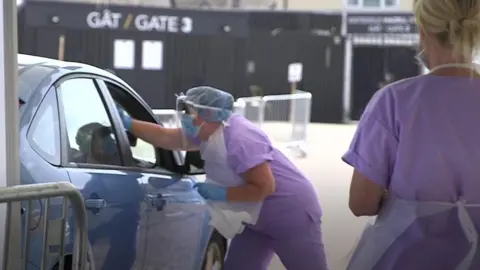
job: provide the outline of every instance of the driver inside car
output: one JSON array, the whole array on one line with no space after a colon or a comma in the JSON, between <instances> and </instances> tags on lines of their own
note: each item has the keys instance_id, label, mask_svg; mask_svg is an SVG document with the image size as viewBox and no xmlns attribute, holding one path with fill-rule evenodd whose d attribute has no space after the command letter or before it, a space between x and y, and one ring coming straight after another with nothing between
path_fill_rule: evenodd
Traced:
<instances>
[{"instance_id":1,"label":"driver inside car","mask_svg":"<svg viewBox=\"0 0 480 270\"><path fill-rule=\"evenodd\" d=\"M79 128L76 137L76 142L79 147L80 155L74 158L73 162L80 163L101 164L116 165L120 165L120 160L117 146L110 128L99 123L89 123Z\"/></svg>"}]
</instances>

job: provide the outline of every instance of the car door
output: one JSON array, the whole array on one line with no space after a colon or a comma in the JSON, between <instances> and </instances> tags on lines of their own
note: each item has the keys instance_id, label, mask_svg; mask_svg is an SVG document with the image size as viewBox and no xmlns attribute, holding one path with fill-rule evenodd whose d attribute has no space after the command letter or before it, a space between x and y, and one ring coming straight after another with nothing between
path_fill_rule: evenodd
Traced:
<instances>
[{"instance_id":1,"label":"car door","mask_svg":"<svg viewBox=\"0 0 480 270\"><path fill-rule=\"evenodd\" d=\"M57 181L69 181L69 177L66 171L59 166L61 161L60 134L58 111L55 88L47 89L34 93L35 96L30 98L25 114L20 120L20 154L21 158L20 169L20 174L21 184L33 184ZM29 230L30 236L29 259L30 269L38 269L41 264L41 258L43 246L43 235L44 225L43 221L45 210L45 200L33 200L30 210L30 219ZM50 198L48 212L49 220L49 228L59 228L56 226L61 226L63 213L62 209L65 202L62 198ZM55 264L58 259L60 235L58 230L53 229L52 233L48 233L49 253L51 260L51 265ZM28 205L26 201L22 201L22 227L26 225L26 221ZM72 240L68 222L66 226L65 245L66 243L68 252ZM26 236L22 233L22 237Z\"/></svg>"},{"instance_id":2,"label":"car door","mask_svg":"<svg viewBox=\"0 0 480 270\"><path fill-rule=\"evenodd\" d=\"M172 165L178 153L155 148L151 145L137 138L137 145L129 145L126 158L131 162L125 162L125 171L134 179L138 179L147 197L146 212L146 219L140 222L139 244L145 250L145 259L142 265L135 269L162 270L178 269L179 270L200 269L202 263L205 250L211 232L208 209L204 201L194 188L195 183L192 178L175 172ZM113 82L106 82L106 85L116 104L124 108L126 112L136 119L152 122L157 122L153 113L144 102ZM118 106L113 106L115 112ZM127 135L123 131L123 136Z\"/></svg>"},{"instance_id":3,"label":"car door","mask_svg":"<svg viewBox=\"0 0 480 270\"><path fill-rule=\"evenodd\" d=\"M84 197L88 215L89 239L94 257L95 269L106 270L130 270L135 265L141 263L144 257L143 250L137 248L137 240L138 226L143 214L141 205L145 198L145 194L136 178L123 170L123 160L119 144L122 139L118 137L105 104L105 99L98 87L96 79L87 77L67 77L56 83L56 87L58 99L61 131L62 153L62 165L67 171L73 184L78 188Z\"/></svg>"}]
</instances>

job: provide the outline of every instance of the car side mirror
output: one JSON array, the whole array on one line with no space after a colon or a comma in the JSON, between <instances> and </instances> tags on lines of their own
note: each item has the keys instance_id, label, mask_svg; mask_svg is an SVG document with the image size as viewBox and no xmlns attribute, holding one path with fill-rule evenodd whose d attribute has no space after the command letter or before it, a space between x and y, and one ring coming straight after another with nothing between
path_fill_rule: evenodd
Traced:
<instances>
[{"instance_id":1,"label":"car side mirror","mask_svg":"<svg viewBox=\"0 0 480 270\"><path fill-rule=\"evenodd\" d=\"M137 146L138 138L134 136L131 132L127 131L126 132L129 143L131 147L135 147Z\"/></svg>"},{"instance_id":2,"label":"car side mirror","mask_svg":"<svg viewBox=\"0 0 480 270\"><path fill-rule=\"evenodd\" d=\"M184 165L184 173L187 174L192 175L205 174L204 165L204 161L201 156L199 151L189 151L186 153Z\"/></svg>"}]
</instances>

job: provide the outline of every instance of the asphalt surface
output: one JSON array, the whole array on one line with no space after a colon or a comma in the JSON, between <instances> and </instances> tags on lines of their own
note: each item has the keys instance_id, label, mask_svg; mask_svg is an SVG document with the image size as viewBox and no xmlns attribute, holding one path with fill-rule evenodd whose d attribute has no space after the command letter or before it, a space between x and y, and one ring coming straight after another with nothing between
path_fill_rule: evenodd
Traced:
<instances>
[{"instance_id":1,"label":"asphalt surface","mask_svg":"<svg viewBox=\"0 0 480 270\"><path fill-rule=\"evenodd\" d=\"M345 270L350 253L366 223L367 219L354 217L348 209L348 193L352 168L341 161L341 157L348 147L355 131L356 125L309 124L306 147L307 158L298 158L290 151L285 151L295 163L311 180L315 188L324 212L323 221L323 233L328 262L331 270ZM273 138L286 138L289 126L285 124L268 124L263 126L264 130ZM285 269L278 258L274 258L269 270L281 270ZM277 145L283 149L282 144Z\"/></svg>"}]
</instances>

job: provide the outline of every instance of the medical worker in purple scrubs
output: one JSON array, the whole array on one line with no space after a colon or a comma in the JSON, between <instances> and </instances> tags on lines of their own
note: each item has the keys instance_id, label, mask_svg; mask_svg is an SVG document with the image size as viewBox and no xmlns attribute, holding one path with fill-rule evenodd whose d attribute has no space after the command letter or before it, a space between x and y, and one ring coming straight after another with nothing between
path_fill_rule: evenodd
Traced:
<instances>
[{"instance_id":1,"label":"medical worker in purple scrubs","mask_svg":"<svg viewBox=\"0 0 480 270\"><path fill-rule=\"evenodd\" d=\"M214 88L202 86L190 89L184 96L178 97L178 102L185 104L188 112L181 116L182 129L174 129L164 128L155 124L132 119L120 110L124 126L136 136L156 146L168 149L199 150L204 160L207 179L213 179L215 183L209 182L199 183L197 187L199 193L209 202L223 202L229 205L242 208L251 215L252 221L240 233L234 236L229 248L224 269L229 270L266 270L275 252L288 270L326 270L327 266L321 232L321 209L315 192L311 183L287 157L274 147L265 133L243 117L232 113L234 102L232 95Z\"/></svg>"},{"instance_id":2,"label":"medical worker in purple scrubs","mask_svg":"<svg viewBox=\"0 0 480 270\"><path fill-rule=\"evenodd\" d=\"M403 80L386 86L375 94L362 116L350 147L342 159L354 168L350 191L349 206L355 216L376 216L375 223L364 231L350 261L348 270L469 270L480 269L480 254L478 234L480 227L480 76L472 62L480 46L480 0L415 0L414 13L420 32L421 53L419 58L429 70L428 74Z\"/></svg>"}]
</instances>

